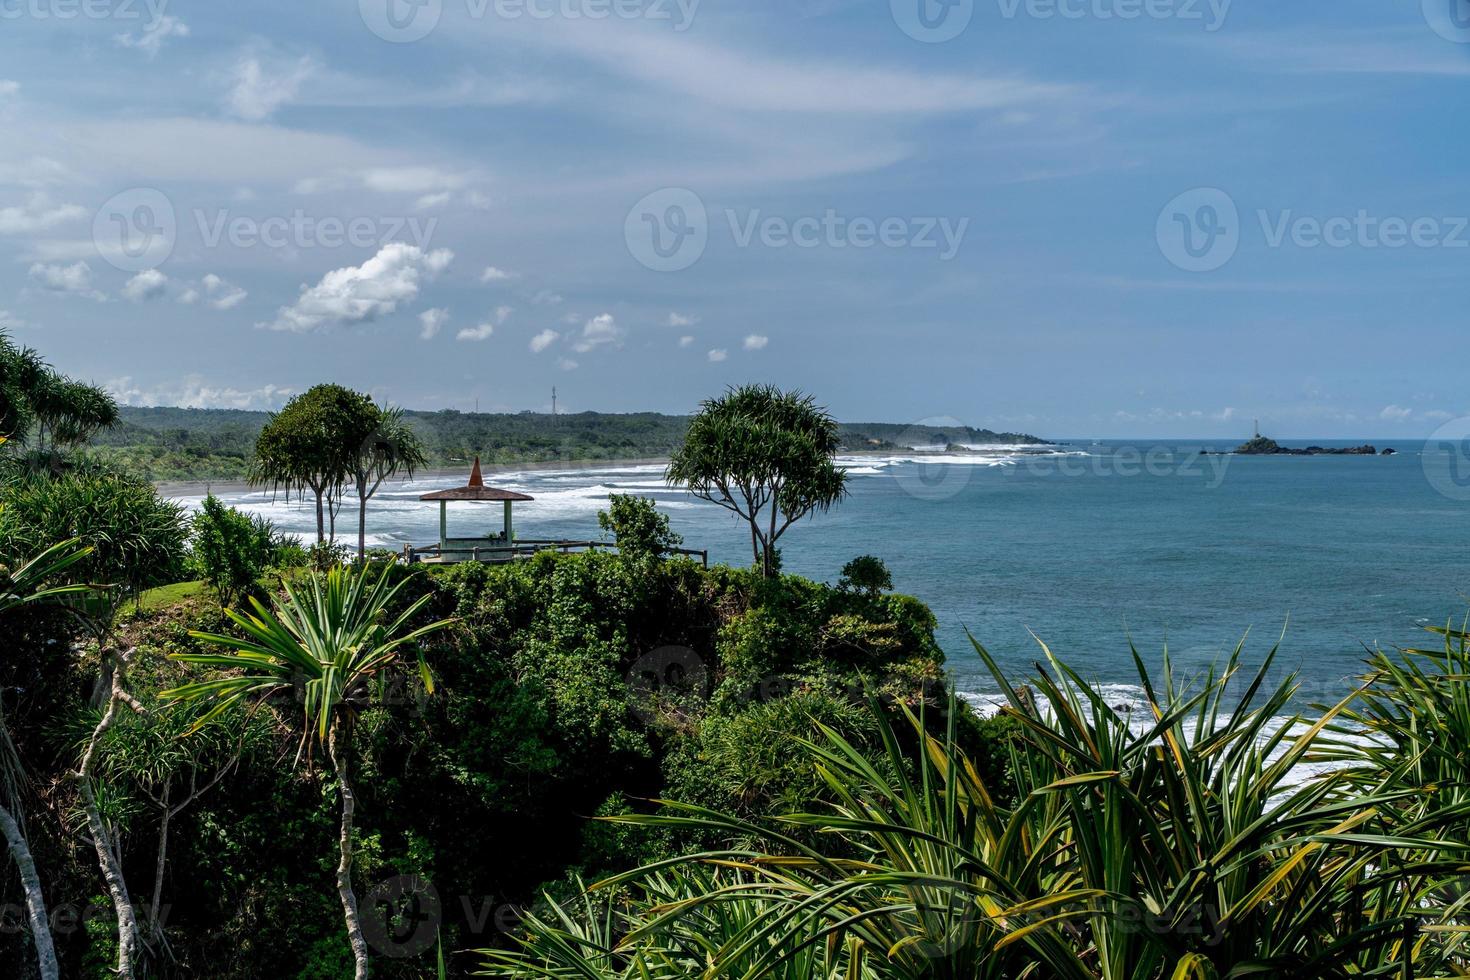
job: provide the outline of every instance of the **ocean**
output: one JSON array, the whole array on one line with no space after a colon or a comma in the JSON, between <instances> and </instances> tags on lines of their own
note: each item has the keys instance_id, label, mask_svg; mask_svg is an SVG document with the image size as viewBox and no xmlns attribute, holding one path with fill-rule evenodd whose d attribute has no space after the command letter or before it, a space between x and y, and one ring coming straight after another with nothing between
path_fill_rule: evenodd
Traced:
<instances>
[{"instance_id":1,"label":"ocean","mask_svg":"<svg viewBox=\"0 0 1470 980\"><path fill-rule=\"evenodd\" d=\"M834 582L845 562L858 555L878 555L890 566L897 590L919 597L933 609L957 688L979 704L993 699L996 686L969 643L967 630L1018 678L1043 656L1040 642L1120 701L1133 701L1139 692L1129 644L1157 666L1166 647L1179 673L1203 672L1245 641L1248 663L1258 663L1279 640L1278 667L1302 673L1304 702L1335 700L1350 690L1368 649L1436 644L1423 627L1465 618L1470 581L1470 485L1456 457L1397 442L1398 456L1245 457L1200 455L1200 449L1225 453L1235 444L1202 442L1155 444L1084 440L1045 448L983 447L961 454L914 452L846 457L851 496L836 509L795 526L781 541L786 571ZM605 465L496 474L486 481L536 497L517 508L517 534L529 538L598 539L596 515L610 493L636 493L655 499L691 548L710 550L712 562L750 563L748 534L727 512L665 485L660 465ZM437 541L437 506L418 502L419 494L456 484L443 478L387 485L369 505L370 544L394 549ZM314 533L312 508L258 493L221 495L231 505L268 516L288 532ZM499 506L459 504L450 508L451 533L473 534L499 526ZM349 503L338 520L342 538L355 542L356 514ZM1356 442L1315 442L1334 448Z\"/></svg>"}]
</instances>

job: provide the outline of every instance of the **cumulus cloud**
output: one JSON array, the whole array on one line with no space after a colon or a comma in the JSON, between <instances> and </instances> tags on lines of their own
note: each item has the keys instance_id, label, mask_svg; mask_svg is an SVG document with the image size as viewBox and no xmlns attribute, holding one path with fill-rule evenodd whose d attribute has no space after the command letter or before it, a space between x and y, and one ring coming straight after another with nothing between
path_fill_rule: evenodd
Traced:
<instances>
[{"instance_id":1,"label":"cumulus cloud","mask_svg":"<svg viewBox=\"0 0 1470 980\"><path fill-rule=\"evenodd\" d=\"M259 325L274 330L306 332L336 325L360 324L396 312L400 306L416 299L425 280L431 280L445 269L453 259L453 253L446 248L427 252L417 246L391 242L361 266L343 268L327 273L317 285L304 288L295 304L280 308L275 321Z\"/></svg>"},{"instance_id":2,"label":"cumulus cloud","mask_svg":"<svg viewBox=\"0 0 1470 980\"><path fill-rule=\"evenodd\" d=\"M507 281L516 278L515 274L494 266L488 266L480 276L480 282L485 283Z\"/></svg>"},{"instance_id":3,"label":"cumulus cloud","mask_svg":"<svg viewBox=\"0 0 1470 980\"><path fill-rule=\"evenodd\" d=\"M744 349L748 351L756 351L764 349L769 344L769 337L762 335L752 334L745 337L743 344Z\"/></svg>"},{"instance_id":4,"label":"cumulus cloud","mask_svg":"<svg viewBox=\"0 0 1470 980\"><path fill-rule=\"evenodd\" d=\"M269 118L281 106L294 101L302 84L316 69L310 58L302 58L292 63L266 65L259 56L247 54L241 56L234 66L231 76L231 88L227 97L228 106L235 115L250 121L260 121Z\"/></svg>"},{"instance_id":5,"label":"cumulus cloud","mask_svg":"<svg viewBox=\"0 0 1470 980\"><path fill-rule=\"evenodd\" d=\"M419 316L419 321L421 325L420 336L422 340L430 340L438 335L450 317L449 310L445 308L433 308L423 312Z\"/></svg>"},{"instance_id":6,"label":"cumulus cloud","mask_svg":"<svg viewBox=\"0 0 1470 980\"><path fill-rule=\"evenodd\" d=\"M699 318L696 316L685 315L677 312L670 312L667 322L667 326L677 328L683 328L693 326L699 322Z\"/></svg>"},{"instance_id":7,"label":"cumulus cloud","mask_svg":"<svg viewBox=\"0 0 1470 980\"><path fill-rule=\"evenodd\" d=\"M591 319L586 322L579 338L574 345L574 350L579 353L586 353L603 346L619 344L624 334L623 328L619 327L611 314L604 313Z\"/></svg>"},{"instance_id":8,"label":"cumulus cloud","mask_svg":"<svg viewBox=\"0 0 1470 980\"><path fill-rule=\"evenodd\" d=\"M103 302L105 296L93 287L92 269L84 260L69 266L36 263L31 266L28 273L31 282L44 289L51 292L81 296Z\"/></svg>"},{"instance_id":9,"label":"cumulus cloud","mask_svg":"<svg viewBox=\"0 0 1470 980\"><path fill-rule=\"evenodd\" d=\"M548 328L543 330L532 338L529 345L529 349L534 353L540 353L544 351L548 348L560 338L559 332Z\"/></svg>"},{"instance_id":10,"label":"cumulus cloud","mask_svg":"<svg viewBox=\"0 0 1470 980\"><path fill-rule=\"evenodd\" d=\"M484 322L473 328L467 328L458 332L456 339L460 341L483 341L493 335L497 324L502 325L508 320L513 310L508 306L500 306L494 312L491 319Z\"/></svg>"},{"instance_id":11,"label":"cumulus cloud","mask_svg":"<svg viewBox=\"0 0 1470 980\"><path fill-rule=\"evenodd\" d=\"M723 362L728 358L728 352L724 349L711 349L708 353L708 361L716 363Z\"/></svg>"},{"instance_id":12,"label":"cumulus cloud","mask_svg":"<svg viewBox=\"0 0 1470 980\"><path fill-rule=\"evenodd\" d=\"M197 376L189 376L175 382L168 382L146 387L135 383L133 377L125 376L104 383L104 387L122 404L136 406L172 406L188 408L220 408L250 410L278 409L296 392L292 389L269 384L258 388L244 389L212 384Z\"/></svg>"},{"instance_id":13,"label":"cumulus cloud","mask_svg":"<svg viewBox=\"0 0 1470 980\"><path fill-rule=\"evenodd\" d=\"M0 234L31 234L47 230L63 223L87 217L89 213L85 208L75 204L54 204L45 193L38 193L30 195L25 204L0 208Z\"/></svg>"},{"instance_id":14,"label":"cumulus cloud","mask_svg":"<svg viewBox=\"0 0 1470 980\"><path fill-rule=\"evenodd\" d=\"M1405 421L1412 417L1413 413L1411 409L1402 407L1397 405L1388 405L1380 412L1380 418L1389 421Z\"/></svg>"},{"instance_id":15,"label":"cumulus cloud","mask_svg":"<svg viewBox=\"0 0 1470 980\"><path fill-rule=\"evenodd\" d=\"M13 80L5 79L0 79L0 98L10 97L16 95L20 90L20 83Z\"/></svg>"},{"instance_id":16,"label":"cumulus cloud","mask_svg":"<svg viewBox=\"0 0 1470 980\"><path fill-rule=\"evenodd\" d=\"M574 371L579 367L579 363L575 360L563 357L558 362L558 366L564 371Z\"/></svg>"},{"instance_id":17,"label":"cumulus cloud","mask_svg":"<svg viewBox=\"0 0 1470 980\"><path fill-rule=\"evenodd\" d=\"M216 310L225 311L235 308L248 297L248 292L214 274L208 274L201 281L210 306Z\"/></svg>"},{"instance_id":18,"label":"cumulus cloud","mask_svg":"<svg viewBox=\"0 0 1470 980\"><path fill-rule=\"evenodd\" d=\"M189 36L190 30L187 25L177 18L165 15L158 18L137 33L128 32L115 35L114 40L119 47L141 50L150 61L156 57L166 41L172 38L184 38Z\"/></svg>"},{"instance_id":19,"label":"cumulus cloud","mask_svg":"<svg viewBox=\"0 0 1470 980\"><path fill-rule=\"evenodd\" d=\"M679 346L682 348L687 348L693 345L695 337L688 335L679 337Z\"/></svg>"},{"instance_id":20,"label":"cumulus cloud","mask_svg":"<svg viewBox=\"0 0 1470 980\"><path fill-rule=\"evenodd\" d=\"M167 290L169 278L157 269L141 271L127 282L122 290L122 296L135 302L146 302L161 298Z\"/></svg>"}]
</instances>

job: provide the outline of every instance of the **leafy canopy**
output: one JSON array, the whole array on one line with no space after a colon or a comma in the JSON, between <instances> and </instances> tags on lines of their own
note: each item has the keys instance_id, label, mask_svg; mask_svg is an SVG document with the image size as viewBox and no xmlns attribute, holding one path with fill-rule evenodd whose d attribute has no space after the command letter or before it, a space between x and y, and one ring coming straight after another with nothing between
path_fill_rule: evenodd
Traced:
<instances>
[{"instance_id":1,"label":"leafy canopy","mask_svg":"<svg viewBox=\"0 0 1470 980\"><path fill-rule=\"evenodd\" d=\"M777 541L795 523L814 512L828 510L846 496L846 472L833 462L840 445L839 424L809 397L797 391L785 392L773 386L748 385L728 390L724 396L706 401L691 423L685 444L672 458L665 477L672 484L683 484L695 495L734 512L750 525L755 563L768 577L778 568Z\"/></svg>"}]
</instances>

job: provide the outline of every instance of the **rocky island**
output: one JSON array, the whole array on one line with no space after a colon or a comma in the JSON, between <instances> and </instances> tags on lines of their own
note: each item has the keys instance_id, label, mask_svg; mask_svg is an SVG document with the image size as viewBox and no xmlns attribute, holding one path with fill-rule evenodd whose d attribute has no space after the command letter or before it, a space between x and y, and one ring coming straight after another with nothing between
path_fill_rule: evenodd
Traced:
<instances>
[{"instance_id":1,"label":"rocky island","mask_svg":"<svg viewBox=\"0 0 1470 980\"><path fill-rule=\"evenodd\" d=\"M1396 455L1396 450L1387 447L1380 453L1376 447L1370 444L1346 448L1328 448L1317 446L1309 446L1305 448L1291 448L1283 447L1274 440L1258 434L1232 451L1234 455L1280 455L1303 456L1338 455L1359 456Z\"/></svg>"}]
</instances>

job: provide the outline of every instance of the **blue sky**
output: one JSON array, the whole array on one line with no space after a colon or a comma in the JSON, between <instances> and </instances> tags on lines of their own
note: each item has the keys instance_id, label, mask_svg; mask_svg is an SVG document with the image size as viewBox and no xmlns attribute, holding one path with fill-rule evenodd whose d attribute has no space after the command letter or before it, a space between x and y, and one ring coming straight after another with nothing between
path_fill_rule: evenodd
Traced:
<instances>
[{"instance_id":1,"label":"blue sky","mask_svg":"<svg viewBox=\"0 0 1470 980\"><path fill-rule=\"evenodd\" d=\"M843 419L910 422L937 417L1052 436L1230 436L1248 434L1252 417L1279 437L1423 437L1470 410L1460 362L1470 282L1470 190L1463 109L1470 80L1470 1L1348 0L1329 5L1235 0L493 0L250 0L0 0L0 325L71 373L107 384L128 402L266 408L320 380L336 380L415 408L547 409L554 384L566 409L686 411L727 384L756 379L809 389Z\"/></svg>"}]
</instances>

